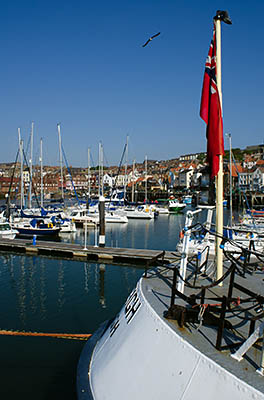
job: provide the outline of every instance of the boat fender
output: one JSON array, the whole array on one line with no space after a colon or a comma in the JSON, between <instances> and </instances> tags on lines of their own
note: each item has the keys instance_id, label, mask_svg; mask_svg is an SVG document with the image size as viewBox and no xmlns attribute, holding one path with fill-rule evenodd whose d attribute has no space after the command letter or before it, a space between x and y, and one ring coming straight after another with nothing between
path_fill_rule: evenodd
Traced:
<instances>
[{"instance_id":1,"label":"boat fender","mask_svg":"<svg viewBox=\"0 0 264 400\"><path fill-rule=\"evenodd\" d=\"M179 234L179 238L182 239L183 239L184 235L184 233L182 229Z\"/></svg>"}]
</instances>

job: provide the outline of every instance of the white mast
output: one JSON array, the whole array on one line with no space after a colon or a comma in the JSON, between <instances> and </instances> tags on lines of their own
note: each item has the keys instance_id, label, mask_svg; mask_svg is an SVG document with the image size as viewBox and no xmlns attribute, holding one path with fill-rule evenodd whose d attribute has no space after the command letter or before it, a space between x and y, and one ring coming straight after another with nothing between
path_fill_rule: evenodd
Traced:
<instances>
[{"instance_id":1,"label":"white mast","mask_svg":"<svg viewBox=\"0 0 264 400\"><path fill-rule=\"evenodd\" d=\"M145 157L145 200L147 203L147 154Z\"/></svg>"},{"instance_id":2,"label":"white mast","mask_svg":"<svg viewBox=\"0 0 264 400\"><path fill-rule=\"evenodd\" d=\"M21 181L20 185L21 205L21 209L23 209L24 205L24 187L23 170L23 140L21 139L21 135L20 128L18 128L19 149L20 151L20 177Z\"/></svg>"},{"instance_id":3,"label":"white mast","mask_svg":"<svg viewBox=\"0 0 264 400\"><path fill-rule=\"evenodd\" d=\"M88 148L88 200L90 199L91 193L91 180L90 165L90 148Z\"/></svg>"},{"instance_id":4,"label":"white mast","mask_svg":"<svg viewBox=\"0 0 264 400\"><path fill-rule=\"evenodd\" d=\"M42 208L43 206L43 160L42 143L42 137L40 140L40 159L39 157L40 164L40 168L41 182L40 187L41 191L40 196L40 204Z\"/></svg>"},{"instance_id":5,"label":"white mast","mask_svg":"<svg viewBox=\"0 0 264 400\"><path fill-rule=\"evenodd\" d=\"M103 171L103 165L104 161L103 152L103 146L101 142L101 178L102 192L102 196L104 196L104 186Z\"/></svg>"},{"instance_id":6,"label":"white mast","mask_svg":"<svg viewBox=\"0 0 264 400\"><path fill-rule=\"evenodd\" d=\"M33 170L33 138L34 122L32 122L31 125L30 142L30 158L29 162L30 170L30 177L29 194L29 208L33 207L32 206L32 188Z\"/></svg>"},{"instance_id":7,"label":"white mast","mask_svg":"<svg viewBox=\"0 0 264 400\"><path fill-rule=\"evenodd\" d=\"M135 160L133 160L133 167L132 182L132 196L131 201L134 202L134 187L135 171Z\"/></svg>"},{"instance_id":8,"label":"white mast","mask_svg":"<svg viewBox=\"0 0 264 400\"><path fill-rule=\"evenodd\" d=\"M60 128L60 124L57 124L58 133L59 143L59 152L60 166L60 170L61 186L61 193L62 199L64 199L63 182L63 169L62 152L62 148L61 137Z\"/></svg>"},{"instance_id":9,"label":"white mast","mask_svg":"<svg viewBox=\"0 0 264 400\"><path fill-rule=\"evenodd\" d=\"M98 196L102 195L102 196L104 195L103 180L103 147L101 142L99 142L99 146L98 161Z\"/></svg>"},{"instance_id":10,"label":"white mast","mask_svg":"<svg viewBox=\"0 0 264 400\"><path fill-rule=\"evenodd\" d=\"M218 174L216 178L216 231L217 235L216 240L216 250L217 272L217 280L223 276L223 251L220 247L222 241L223 229L223 158L221 154L219 157L219 169ZM231 24L227 11L217 11L217 14L215 18L216 38L216 61L217 81L217 85L219 94L221 109L222 111L222 88L221 65L221 21Z\"/></svg>"},{"instance_id":11,"label":"white mast","mask_svg":"<svg viewBox=\"0 0 264 400\"><path fill-rule=\"evenodd\" d=\"M100 154L101 146L100 148L100 143L99 141L98 154L98 200L100 197L100 191L101 181L100 166L100 160L101 156Z\"/></svg>"},{"instance_id":12,"label":"white mast","mask_svg":"<svg viewBox=\"0 0 264 400\"><path fill-rule=\"evenodd\" d=\"M127 134L126 141L126 155L125 166L125 170L124 187L124 200L126 199L126 195L127 183L127 176L128 160L128 136Z\"/></svg>"}]
</instances>

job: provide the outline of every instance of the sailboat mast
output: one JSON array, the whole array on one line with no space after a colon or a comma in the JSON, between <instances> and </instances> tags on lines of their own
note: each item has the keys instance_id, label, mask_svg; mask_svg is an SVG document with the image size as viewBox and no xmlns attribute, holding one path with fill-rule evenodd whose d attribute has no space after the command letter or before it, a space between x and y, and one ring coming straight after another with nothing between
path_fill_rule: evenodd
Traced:
<instances>
[{"instance_id":1,"label":"sailboat mast","mask_svg":"<svg viewBox=\"0 0 264 400\"><path fill-rule=\"evenodd\" d=\"M21 139L21 135L20 128L18 128L19 149L20 153L20 178L21 180L20 187L21 205L21 209L23 209L24 205L24 187L23 170L23 140Z\"/></svg>"},{"instance_id":2,"label":"sailboat mast","mask_svg":"<svg viewBox=\"0 0 264 400\"><path fill-rule=\"evenodd\" d=\"M98 154L98 199L100 198L100 194L101 180L100 164L101 154L100 156L100 152L101 146L100 148L100 143L99 141Z\"/></svg>"},{"instance_id":3,"label":"sailboat mast","mask_svg":"<svg viewBox=\"0 0 264 400\"><path fill-rule=\"evenodd\" d=\"M103 171L103 165L104 161L103 154L103 146L101 142L101 178L102 192L102 196L104 196L104 186Z\"/></svg>"},{"instance_id":4,"label":"sailboat mast","mask_svg":"<svg viewBox=\"0 0 264 400\"><path fill-rule=\"evenodd\" d=\"M127 182L127 177L128 161L128 136L127 134L126 141L126 154L125 167L125 171L124 188L124 201L126 198Z\"/></svg>"},{"instance_id":5,"label":"sailboat mast","mask_svg":"<svg viewBox=\"0 0 264 400\"><path fill-rule=\"evenodd\" d=\"M91 194L91 179L90 164L90 148L88 148L88 202L89 202Z\"/></svg>"},{"instance_id":6,"label":"sailboat mast","mask_svg":"<svg viewBox=\"0 0 264 400\"><path fill-rule=\"evenodd\" d=\"M103 181L103 147L101 142L99 142L98 162L98 197L100 197L100 195L104 196Z\"/></svg>"},{"instance_id":7,"label":"sailboat mast","mask_svg":"<svg viewBox=\"0 0 264 400\"><path fill-rule=\"evenodd\" d=\"M40 187L41 191L40 196L40 202L42 209L43 207L43 159L42 142L42 137L40 140L40 159L39 157L40 163L40 168L41 182Z\"/></svg>"},{"instance_id":8,"label":"sailboat mast","mask_svg":"<svg viewBox=\"0 0 264 400\"><path fill-rule=\"evenodd\" d=\"M132 182L132 197L131 201L134 202L134 187L135 171L135 160L133 160L133 167Z\"/></svg>"},{"instance_id":9,"label":"sailboat mast","mask_svg":"<svg viewBox=\"0 0 264 400\"><path fill-rule=\"evenodd\" d=\"M61 135L60 130L60 124L57 124L58 133L59 143L59 153L60 165L60 169L61 187L61 192L62 200L64 199L63 182L63 168L62 151Z\"/></svg>"},{"instance_id":10,"label":"sailboat mast","mask_svg":"<svg viewBox=\"0 0 264 400\"><path fill-rule=\"evenodd\" d=\"M29 193L29 208L33 207L32 206L32 188L33 170L33 138L34 122L32 122L31 125L30 142L30 158L29 162L30 166L30 176Z\"/></svg>"},{"instance_id":11,"label":"sailboat mast","mask_svg":"<svg viewBox=\"0 0 264 400\"><path fill-rule=\"evenodd\" d=\"M145 200L147 203L147 154L145 157Z\"/></svg>"}]
</instances>

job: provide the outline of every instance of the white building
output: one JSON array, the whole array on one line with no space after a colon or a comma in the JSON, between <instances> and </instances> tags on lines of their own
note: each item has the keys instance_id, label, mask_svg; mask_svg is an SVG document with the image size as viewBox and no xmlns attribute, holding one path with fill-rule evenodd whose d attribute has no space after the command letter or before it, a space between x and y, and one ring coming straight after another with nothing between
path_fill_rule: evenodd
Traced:
<instances>
[{"instance_id":1,"label":"white building","mask_svg":"<svg viewBox=\"0 0 264 400\"><path fill-rule=\"evenodd\" d=\"M258 190L262 190L264 187L264 166L258 166L254 168L253 167L252 178L252 189L258 191Z\"/></svg>"},{"instance_id":2,"label":"white building","mask_svg":"<svg viewBox=\"0 0 264 400\"><path fill-rule=\"evenodd\" d=\"M192 177L194 170L192 166L191 166L187 169L181 170L178 175L178 185L181 187L185 187L183 188L189 189L191 185Z\"/></svg>"},{"instance_id":3,"label":"white building","mask_svg":"<svg viewBox=\"0 0 264 400\"><path fill-rule=\"evenodd\" d=\"M104 173L103 180L103 184L106 186L108 186L112 188L113 187L115 182L115 178L106 173L105 175Z\"/></svg>"}]
</instances>

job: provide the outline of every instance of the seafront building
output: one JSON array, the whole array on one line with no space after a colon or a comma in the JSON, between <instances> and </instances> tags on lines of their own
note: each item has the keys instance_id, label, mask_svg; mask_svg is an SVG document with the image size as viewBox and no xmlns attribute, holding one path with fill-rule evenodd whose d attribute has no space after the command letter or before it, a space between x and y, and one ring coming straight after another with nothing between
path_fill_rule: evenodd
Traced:
<instances>
[{"instance_id":1,"label":"seafront building","mask_svg":"<svg viewBox=\"0 0 264 400\"><path fill-rule=\"evenodd\" d=\"M120 168L116 166L104 167L103 182L106 192L114 188L123 188L126 184L128 192L134 187L135 192L142 192L146 190L146 186L151 199L151 192L164 192L165 198L169 193L189 192L203 190L206 177L202 176L208 173L205 153L184 154L177 158L169 160L148 160L147 174L144 161L133 166L128 164L126 172L124 166ZM264 145L248 146L245 150L233 149L235 160L232 166L232 192L242 190L248 192L264 192ZM64 167L62 172L63 180L63 185L59 166L43 166L43 190L46 198L58 195L63 187L64 192L70 195L76 192L82 196L86 195L88 188L88 168ZM20 163L1 163L0 168L0 196L4 197L9 193L13 196L19 195L21 182L20 173ZM98 193L99 172L97 168L91 168L90 179L90 186L92 193ZM33 191L36 196L40 193L40 166L36 165L33 169ZM224 162L226 196L229 192L229 178L230 174L229 157L227 150ZM29 168L24 167L23 176L24 188L26 192L30 182Z\"/></svg>"}]
</instances>

